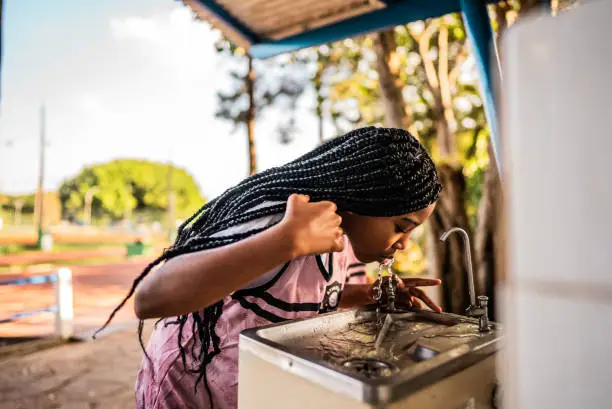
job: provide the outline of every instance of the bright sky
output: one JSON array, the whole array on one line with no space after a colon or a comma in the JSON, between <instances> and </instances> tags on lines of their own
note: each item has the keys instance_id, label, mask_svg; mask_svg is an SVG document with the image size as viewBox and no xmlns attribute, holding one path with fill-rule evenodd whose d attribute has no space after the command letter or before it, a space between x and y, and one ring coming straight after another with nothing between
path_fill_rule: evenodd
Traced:
<instances>
[{"instance_id":1,"label":"bright sky","mask_svg":"<svg viewBox=\"0 0 612 409\"><path fill-rule=\"evenodd\" d=\"M169 160L186 169L195 177L206 197L212 198L247 175L247 149L244 129L231 134L231 125L215 118L216 91L229 77L223 62L217 55L213 45L216 35L207 24L193 20L191 12L176 0L115 0L93 1L71 0L5 0L5 47L2 78L2 104L0 116L0 192L32 192L37 186L38 165L39 111L42 101L46 105L48 142L45 189L56 189L63 179L77 174L84 165L125 157L165 161ZM260 170L283 163L313 148L317 144L316 123L311 113L303 112L295 142L287 146L280 145L274 131L277 124L263 118L255 128Z\"/></svg>"}]
</instances>

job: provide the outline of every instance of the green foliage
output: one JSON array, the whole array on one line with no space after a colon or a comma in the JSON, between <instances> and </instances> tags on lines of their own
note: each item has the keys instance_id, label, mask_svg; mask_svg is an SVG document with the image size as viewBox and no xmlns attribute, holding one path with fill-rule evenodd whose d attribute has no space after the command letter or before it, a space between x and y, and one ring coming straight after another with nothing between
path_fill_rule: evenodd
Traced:
<instances>
[{"instance_id":1,"label":"green foliage","mask_svg":"<svg viewBox=\"0 0 612 409\"><path fill-rule=\"evenodd\" d=\"M7 255L18 254L23 252L27 250L31 250L31 246L27 246L18 244L9 244L7 245L0 245L0 255Z\"/></svg>"},{"instance_id":2,"label":"green foliage","mask_svg":"<svg viewBox=\"0 0 612 409\"><path fill-rule=\"evenodd\" d=\"M88 191L93 194L92 207L92 213L99 217L109 216L113 219L118 219L130 214L134 211L161 211L166 209L168 205L168 173L170 169L170 165L141 160L121 159L102 164L85 167L78 175L63 182L59 189L64 215L80 215L83 210L85 202L85 197ZM176 198L176 217L184 217L190 214L202 205L204 200L194 179L182 168L172 167L172 189Z\"/></svg>"},{"instance_id":3,"label":"green foliage","mask_svg":"<svg viewBox=\"0 0 612 409\"><path fill-rule=\"evenodd\" d=\"M19 195L3 195L0 199L0 205L5 211L9 212L13 212L15 208L21 206L22 208L22 213L33 213L34 211L36 196L35 194L21 194Z\"/></svg>"},{"instance_id":4,"label":"green foliage","mask_svg":"<svg viewBox=\"0 0 612 409\"><path fill-rule=\"evenodd\" d=\"M368 35L356 38L347 39L319 47L320 62L319 66L322 92L327 98L326 106L338 135L357 127L369 125L380 125L385 117L380 99L378 76L374 67L376 56L372 49L372 39Z\"/></svg>"},{"instance_id":5,"label":"green foliage","mask_svg":"<svg viewBox=\"0 0 612 409\"><path fill-rule=\"evenodd\" d=\"M36 222L35 212L36 202L36 194L21 194L19 195L0 195L0 217L2 217L6 225L13 225L17 223L24 225L30 225ZM45 192L43 196L43 201L44 213L43 224L48 225L53 225L59 223L61 216L61 205L58 197L55 192ZM19 216L19 220L15 219Z\"/></svg>"},{"instance_id":6,"label":"green foliage","mask_svg":"<svg viewBox=\"0 0 612 409\"><path fill-rule=\"evenodd\" d=\"M486 148L488 129L477 85L477 77L474 66L469 59L470 51L462 18L457 14L450 14L440 18L417 22L404 26L399 26L394 29L396 43L395 56L399 65L399 81L403 86L404 101L412 116L413 126L421 140L433 155L435 160L440 163L437 144L437 138L441 125L448 124L449 130L455 137L458 163L463 167L468 186L466 204L468 214L474 222L481 193L484 170L488 164ZM339 132L344 132L356 126L381 125L384 121L384 110L382 106L374 46L372 35L358 38L343 40L327 46L320 47L319 52L324 58L321 77L328 90L328 104ZM452 118L446 118L442 99L441 77L448 76ZM442 72L440 60L441 48L441 34L443 30L448 33L448 44L444 49L447 53L448 64L447 73ZM436 78L432 84L431 77L432 71ZM424 45L426 49L425 55L421 49Z\"/></svg>"},{"instance_id":7,"label":"green foliage","mask_svg":"<svg viewBox=\"0 0 612 409\"><path fill-rule=\"evenodd\" d=\"M477 77L461 14L454 13L438 18L395 27L394 31L397 47L394 51L393 63L397 67L405 105L411 116L412 122L411 131L417 131L421 140L439 163L443 160L451 160L463 169L467 185L466 210L474 223L482 191L482 180L488 161L486 149L488 129L478 88ZM366 35L321 46L289 57L292 62L298 61L311 71L310 81L317 94L317 114L322 117L327 114L340 134L360 126L384 124L385 114L381 99L376 54L373 35ZM453 158L442 158L437 145L441 127L448 129L455 141L455 152ZM240 97L244 108L244 88L236 88L239 92L229 95L221 102L230 102L233 109L240 105ZM219 48L238 57L245 56L244 50L224 44ZM241 120L240 112L226 109L222 115ZM515 13L519 6L518 1L505 7ZM239 86L245 74L232 74ZM449 87L442 87L446 78Z\"/></svg>"},{"instance_id":8,"label":"green foliage","mask_svg":"<svg viewBox=\"0 0 612 409\"><path fill-rule=\"evenodd\" d=\"M478 210L478 206L483 193L484 179L485 172L489 164L489 158L487 148L489 137L489 133L488 128L484 128L476 137L472 137L473 143L468 154L466 154L465 164L463 170L466 180L466 209L472 228L477 226L476 219Z\"/></svg>"}]
</instances>

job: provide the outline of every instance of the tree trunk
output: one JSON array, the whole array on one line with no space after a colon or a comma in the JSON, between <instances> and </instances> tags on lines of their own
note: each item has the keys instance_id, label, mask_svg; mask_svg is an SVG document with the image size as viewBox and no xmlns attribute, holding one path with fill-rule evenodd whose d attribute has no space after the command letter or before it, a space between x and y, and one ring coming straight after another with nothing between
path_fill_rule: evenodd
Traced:
<instances>
[{"instance_id":1,"label":"tree trunk","mask_svg":"<svg viewBox=\"0 0 612 409\"><path fill-rule=\"evenodd\" d=\"M435 211L429 222L430 231L428 248L431 262L431 270L442 277L442 304L446 311L462 314L469 305L469 299L467 290L465 250L461 237L453 235L444 244L438 240L444 232L452 227L461 227L472 237L465 206L465 179L460 168L446 163L439 167L440 178L444 188ZM453 161L456 155L455 136L449 124L454 120L450 87L450 70L448 66L448 31L443 27L439 45L442 62L438 71L428 55L429 39L437 27L431 26L421 38L420 51L428 76L429 85L435 100L433 108L437 131L437 140L441 155L444 159ZM393 29L375 34L374 46L377 56L377 68L382 99L385 109L386 126L410 129L411 119L402 95L402 88L399 78L399 66L396 54L396 44ZM479 283L475 277L475 287Z\"/></svg>"},{"instance_id":2,"label":"tree trunk","mask_svg":"<svg viewBox=\"0 0 612 409\"><path fill-rule=\"evenodd\" d=\"M322 78L323 68L320 59L320 53L321 52L317 51L317 69L315 75L313 79L313 84L315 89L316 99L316 106L315 110L318 121L318 132L319 142L321 145L324 141L324 131L323 124L324 126L323 108L324 98L321 92L322 88Z\"/></svg>"},{"instance_id":3,"label":"tree trunk","mask_svg":"<svg viewBox=\"0 0 612 409\"><path fill-rule=\"evenodd\" d=\"M249 155L249 175L253 175L257 172L256 159L256 152L254 136L255 114L256 108L254 98L254 90L255 74L253 68L253 60L251 56L248 56L248 73L246 79L246 87L249 100L249 103L246 120Z\"/></svg>"},{"instance_id":4,"label":"tree trunk","mask_svg":"<svg viewBox=\"0 0 612 409\"><path fill-rule=\"evenodd\" d=\"M436 139L438 143L439 156L448 160L456 160L456 156L455 139L454 134L451 130L448 123L444 118L444 109L440 104L440 108L434 107L433 111L436 119Z\"/></svg>"},{"instance_id":5,"label":"tree trunk","mask_svg":"<svg viewBox=\"0 0 612 409\"><path fill-rule=\"evenodd\" d=\"M497 278L501 275L500 269L504 265L499 258L501 245L500 241L502 195L501 183L491 143L489 142L487 148L490 161L485 173L481 200L479 204L474 246L476 265L475 273L481 286L478 292L489 296L489 313L492 320L498 319L497 315L496 294L495 290ZM507 13L511 11L509 4L497 5L495 11L498 26L497 39L498 43L508 24L512 24L507 17ZM541 0L523 0L521 4L520 12L523 16L543 5Z\"/></svg>"},{"instance_id":6,"label":"tree trunk","mask_svg":"<svg viewBox=\"0 0 612 409\"><path fill-rule=\"evenodd\" d=\"M441 183L444 187L435 210L429 220L429 227L430 231L428 249L431 264L430 270L438 273L442 281L442 299L444 311L462 314L469 305L465 250L462 238L456 234L451 235L445 243L438 240L444 232L453 227L462 227L471 238L471 231L465 209L465 191L466 187L465 180L461 169L457 169L447 164L441 164L438 168ZM475 288L479 288L479 283L475 276Z\"/></svg>"},{"instance_id":7,"label":"tree trunk","mask_svg":"<svg viewBox=\"0 0 612 409\"><path fill-rule=\"evenodd\" d=\"M443 308L449 312L463 314L469 305L465 249L462 239L459 235L452 235L445 243L438 240L444 232L453 227L459 227L465 230L472 240L471 230L468 219L465 204L466 183L462 170L457 161L457 151L455 134L450 125L455 121L452 99L451 81L456 79L463 58L457 58L453 67L449 67L448 28L441 22L430 22L423 32L417 35L412 34L418 42L418 46L427 80L427 85L433 97L431 109L432 117L436 124L436 140L442 165L437 166L443 189L435 211L430 219L429 226L430 231L428 248L431 270L437 274L443 281L441 288ZM438 30L438 63L437 67L429 53L431 39ZM477 277L473 277L475 288L479 288Z\"/></svg>"},{"instance_id":8,"label":"tree trunk","mask_svg":"<svg viewBox=\"0 0 612 409\"><path fill-rule=\"evenodd\" d=\"M376 64L385 116L385 124L387 127L407 129L416 135L416 130L412 128L411 119L402 95L402 85L399 75L400 66L399 63L399 58L396 51L397 47L394 30L391 29L374 34L374 49L377 55Z\"/></svg>"}]
</instances>

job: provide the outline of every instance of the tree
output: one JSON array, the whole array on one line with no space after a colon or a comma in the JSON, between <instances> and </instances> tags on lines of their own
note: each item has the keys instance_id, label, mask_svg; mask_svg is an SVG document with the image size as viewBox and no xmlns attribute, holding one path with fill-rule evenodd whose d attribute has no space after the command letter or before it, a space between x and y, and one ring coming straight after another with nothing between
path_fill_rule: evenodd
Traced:
<instances>
[{"instance_id":1,"label":"tree","mask_svg":"<svg viewBox=\"0 0 612 409\"><path fill-rule=\"evenodd\" d=\"M496 319L496 295L495 290L497 277L501 274L496 270L501 264L498 259L499 249L502 244L498 233L500 229L499 224L502 206L502 192L500 180L491 145L487 142L487 149L489 161L484 171L482 183L482 193L479 205L475 241L476 259L475 257L476 273L483 285L484 291L490 298L490 313L491 319ZM498 43L505 30L519 18L542 6L542 1L536 0L511 1L501 2L494 6L494 26ZM576 0L557 0L550 2L551 13L555 15L578 4Z\"/></svg>"},{"instance_id":2,"label":"tree","mask_svg":"<svg viewBox=\"0 0 612 409\"><path fill-rule=\"evenodd\" d=\"M470 131L479 129L474 117L482 117L477 111L482 109L476 88L470 84L462 84L457 81L460 71L468 53L462 19L456 15L449 15L441 18L407 26L406 31L400 30L400 39L413 46L413 51L420 61L411 82L417 86L418 103L426 104L427 118L431 120L431 126L423 128L422 138L432 140L435 134L435 147L440 177L444 188L435 211L430 220L429 227L431 231L429 246L431 268L443 276L443 298L446 309L456 313L464 312L469 303L467 296L465 249L460 237L456 236L443 243L438 240L443 232L455 226L463 228L471 237L471 230L465 201L467 188L463 167L462 153L459 144L462 134L468 133L472 140L476 140L477 134ZM463 111L456 108L460 98L467 106ZM480 290L480 281L475 276L475 287ZM467 117L473 121L462 122Z\"/></svg>"},{"instance_id":3,"label":"tree","mask_svg":"<svg viewBox=\"0 0 612 409\"><path fill-rule=\"evenodd\" d=\"M412 116L402 94L403 84L400 77L401 63L397 48L397 44L395 38L395 31L391 29L374 34L374 49L377 55L376 68L379 78L380 91L385 113L385 124L389 127L407 129L413 127ZM416 129L413 129L413 133L418 136Z\"/></svg>"},{"instance_id":4,"label":"tree","mask_svg":"<svg viewBox=\"0 0 612 409\"><path fill-rule=\"evenodd\" d=\"M291 57L284 56L267 61L256 61L241 48L234 45L227 39L223 38L216 43L217 51L224 54L227 58L230 66L230 89L217 92L219 107L215 116L233 122L235 131L241 124L246 128L249 151L249 174L257 173L256 151L254 129L256 119L262 115L266 109L275 106L284 108L284 112L288 114L283 121L279 121L278 132L282 143L288 143L295 128L295 120L294 115L299 97L303 94L308 82L305 74L299 74L300 70L294 70L292 62L299 64L303 60L296 60L292 61ZM245 65L248 69L244 72Z\"/></svg>"},{"instance_id":5,"label":"tree","mask_svg":"<svg viewBox=\"0 0 612 409\"><path fill-rule=\"evenodd\" d=\"M21 224L22 216L24 214L34 215L36 210L36 194L21 194L19 195L0 195L0 206L7 213L11 214L11 223L17 225ZM43 196L44 206L43 225L50 225L59 223L61 218L61 207L59 198L55 192L45 192Z\"/></svg>"},{"instance_id":6,"label":"tree","mask_svg":"<svg viewBox=\"0 0 612 409\"><path fill-rule=\"evenodd\" d=\"M335 43L330 54L339 57L331 58L336 79L330 94L336 107L344 105L342 116L352 125L381 124L408 129L420 139L432 153L439 167L440 175L445 188L436 211L430 222L431 236L427 247L430 255L430 269L444 273L444 302L446 309L455 312L463 312L468 304L463 245L459 237L453 237L443 244L436 239L450 227L459 226L471 232L470 219L465 201L468 185L463 174L463 167L473 154L486 123L475 81L458 81L468 55L463 24L459 15L450 15L442 18L401 26L365 37Z\"/></svg>"},{"instance_id":7,"label":"tree","mask_svg":"<svg viewBox=\"0 0 612 409\"><path fill-rule=\"evenodd\" d=\"M324 133L324 107L325 98L323 94L323 73L325 69L325 63L324 56L318 48L316 51L316 69L312 77L312 82L315 92L316 99L315 108L315 113L318 123L318 135L319 143L322 144L325 138Z\"/></svg>"},{"instance_id":8,"label":"tree","mask_svg":"<svg viewBox=\"0 0 612 409\"><path fill-rule=\"evenodd\" d=\"M131 215L133 211L149 211L161 213L167 209L170 195L168 189L169 180L168 173L168 164L159 163L143 160L123 159L86 167L77 175L63 182L59 189L60 198L64 214L78 215L83 211L87 192L94 188L98 188L92 202L92 213L100 216L107 215L114 219L118 219ZM181 168L173 167L171 175L171 182L176 204L177 217L186 217L202 205L204 200L200 193L199 188L191 175Z\"/></svg>"}]
</instances>

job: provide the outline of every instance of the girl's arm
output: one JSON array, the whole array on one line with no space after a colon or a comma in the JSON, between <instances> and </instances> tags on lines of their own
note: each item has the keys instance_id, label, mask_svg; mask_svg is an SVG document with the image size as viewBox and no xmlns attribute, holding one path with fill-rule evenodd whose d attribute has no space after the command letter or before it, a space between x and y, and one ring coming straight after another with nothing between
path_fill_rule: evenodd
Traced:
<instances>
[{"instance_id":1,"label":"girl's arm","mask_svg":"<svg viewBox=\"0 0 612 409\"><path fill-rule=\"evenodd\" d=\"M199 310L215 303L234 291L240 289L259 276L292 259L303 255L324 253L343 250L342 229L340 228L341 218L336 213L336 206L330 202L309 203L309 197L300 195L292 195L288 201L285 216L280 223L260 233L230 245L174 257L152 272L141 282L136 291L134 309L138 318L145 319L180 315Z\"/></svg>"}]
</instances>

